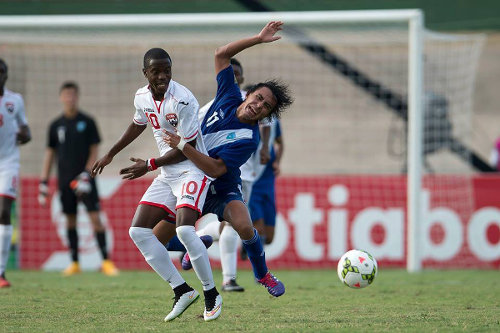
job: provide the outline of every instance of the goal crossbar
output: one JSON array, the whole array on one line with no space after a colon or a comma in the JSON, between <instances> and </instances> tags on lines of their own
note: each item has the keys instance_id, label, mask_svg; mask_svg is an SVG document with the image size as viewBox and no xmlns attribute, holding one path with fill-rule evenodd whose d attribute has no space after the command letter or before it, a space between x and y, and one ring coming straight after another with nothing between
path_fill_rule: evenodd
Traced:
<instances>
[{"instance_id":1,"label":"goal crossbar","mask_svg":"<svg viewBox=\"0 0 500 333\"><path fill-rule=\"evenodd\" d=\"M129 14L79 15L10 15L0 16L0 27L56 27L60 26L69 27L91 27L148 26L154 25L169 26L187 26L213 24L220 25L226 25L238 22L242 24L254 24L277 20L298 23L345 22L404 22L422 17L422 12L416 8L406 10L380 10L358 11L327 11L293 12L251 13L208 13L186 14Z\"/></svg>"}]
</instances>

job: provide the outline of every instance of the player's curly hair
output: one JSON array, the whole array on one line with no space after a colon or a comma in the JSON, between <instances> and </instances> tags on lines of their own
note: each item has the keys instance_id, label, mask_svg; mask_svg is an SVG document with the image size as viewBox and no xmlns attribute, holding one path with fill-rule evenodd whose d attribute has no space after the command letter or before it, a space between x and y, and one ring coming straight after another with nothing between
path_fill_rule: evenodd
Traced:
<instances>
[{"instance_id":1,"label":"player's curly hair","mask_svg":"<svg viewBox=\"0 0 500 333\"><path fill-rule=\"evenodd\" d=\"M144 56L143 63L144 68L146 68L149 66L150 60L163 59L168 58L172 64L172 61L169 55L164 49L160 48L152 48L146 52Z\"/></svg>"},{"instance_id":2,"label":"player's curly hair","mask_svg":"<svg viewBox=\"0 0 500 333\"><path fill-rule=\"evenodd\" d=\"M293 99L288 85L277 79L271 79L248 87L247 92L247 96L254 92L258 89L262 87L266 87L271 90L277 102L275 106L271 111L271 112L267 117L270 121L273 117L278 119L281 117L281 113L293 103Z\"/></svg>"}]
</instances>

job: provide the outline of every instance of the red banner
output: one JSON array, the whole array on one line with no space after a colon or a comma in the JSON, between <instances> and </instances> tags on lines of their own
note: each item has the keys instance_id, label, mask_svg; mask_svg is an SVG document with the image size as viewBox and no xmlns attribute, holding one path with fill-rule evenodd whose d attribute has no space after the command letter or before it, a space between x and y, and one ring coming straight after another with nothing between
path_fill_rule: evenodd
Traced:
<instances>
[{"instance_id":1,"label":"red banner","mask_svg":"<svg viewBox=\"0 0 500 333\"><path fill-rule=\"evenodd\" d=\"M278 212L274 242L265 249L270 268L324 268L335 269L338 260L345 251L354 248L363 249L371 253L382 266L404 267L406 263L406 178L402 176L352 175L348 176L284 177L278 179L276 192ZM422 214L419 223L419 253L425 267L446 268L500 268L500 176L431 176L424 179L421 197ZM20 204L20 267L32 269L63 269L69 262L64 218L58 196L54 193L48 207L40 207L37 201L38 179L25 177L22 181ZM144 269L148 266L128 235L128 229L139 200L152 179L143 179L123 182L118 178L107 178L101 177L98 182L102 206L101 217L107 227L107 238L112 258L121 269ZM83 268L94 269L99 267L100 259L90 223L83 207L78 208L78 228L80 239L80 255ZM209 251L214 267L218 267L218 247L215 243ZM239 262L240 267L250 267L248 262ZM56 187L53 181L50 190L55 191Z\"/></svg>"}]
</instances>

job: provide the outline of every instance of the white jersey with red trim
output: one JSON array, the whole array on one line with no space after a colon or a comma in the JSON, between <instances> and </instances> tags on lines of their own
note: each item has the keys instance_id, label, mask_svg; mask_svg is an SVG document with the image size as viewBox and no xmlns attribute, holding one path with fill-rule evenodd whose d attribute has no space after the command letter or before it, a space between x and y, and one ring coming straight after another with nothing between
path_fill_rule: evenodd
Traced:
<instances>
[{"instance_id":1,"label":"white jersey with red trim","mask_svg":"<svg viewBox=\"0 0 500 333\"><path fill-rule=\"evenodd\" d=\"M207 154L205 146L202 139L200 127L198 120L198 113L199 105L193 94L185 87L175 81L171 80L168 88L164 96L163 101L155 101L150 90L147 86L138 89L135 96L134 103L136 111L133 121L139 125L145 125L149 122L152 128L153 134L156 140L161 157L172 149L168 144L163 141L164 136L163 130L179 135L187 142L196 139L196 149L202 153ZM161 166L161 174L168 177L178 177L179 175L192 170L202 173L189 159L175 164Z\"/></svg>"},{"instance_id":2,"label":"white jersey with red trim","mask_svg":"<svg viewBox=\"0 0 500 333\"><path fill-rule=\"evenodd\" d=\"M17 134L20 127L27 124L25 113L24 101L21 95L4 88L4 95L0 97L0 167L19 167L19 149L17 143Z\"/></svg>"}]
</instances>

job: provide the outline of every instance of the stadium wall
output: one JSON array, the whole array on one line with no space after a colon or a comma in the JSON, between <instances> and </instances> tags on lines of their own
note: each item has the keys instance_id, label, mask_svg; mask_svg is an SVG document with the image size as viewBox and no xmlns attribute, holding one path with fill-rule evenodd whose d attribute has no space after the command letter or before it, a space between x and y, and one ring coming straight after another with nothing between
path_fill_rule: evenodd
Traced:
<instances>
[{"instance_id":1,"label":"stadium wall","mask_svg":"<svg viewBox=\"0 0 500 333\"><path fill-rule=\"evenodd\" d=\"M266 256L271 267L289 269L332 269L345 251L352 248L364 249L374 255L381 267L406 267L406 218L405 213L406 177L373 175L345 176L280 177L277 184L278 215L275 238L272 244L266 248ZM452 187L462 175L446 175L424 179L422 235L421 255L424 259L423 266L427 268L500 268L500 204L496 198L500 197L500 176L476 176L472 179L474 196L472 209L438 199L445 183ZM43 208L38 205L36 194L39 180L35 178L25 178L22 182L23 199L21 209L20 267L27 269L61 270L69 263L65 233L65 223L57 193L53 195L49 208ZM112 257L121 269L147 269L147 265L129 238L128 229L137 204L152 179L142 179L124 182L119 178L100 178L98 183L102 198L103 216ZM100 261L91 226L83 207L79 207L78 223L79 223L81 262L83 269L97 269ZM376 193L392 192L393 201L381 200L375 195L366 197L367 190ZM215 267L219 267L217 244L213 245L209 252ZM245 269L250 267L247 261L238 264ZM56 188L54 179L50 185L54 192ZM436 183L441 184L438 190L431 186ZM439 182L431 178L440 177Z\"/></svg>"}]
</instances>

